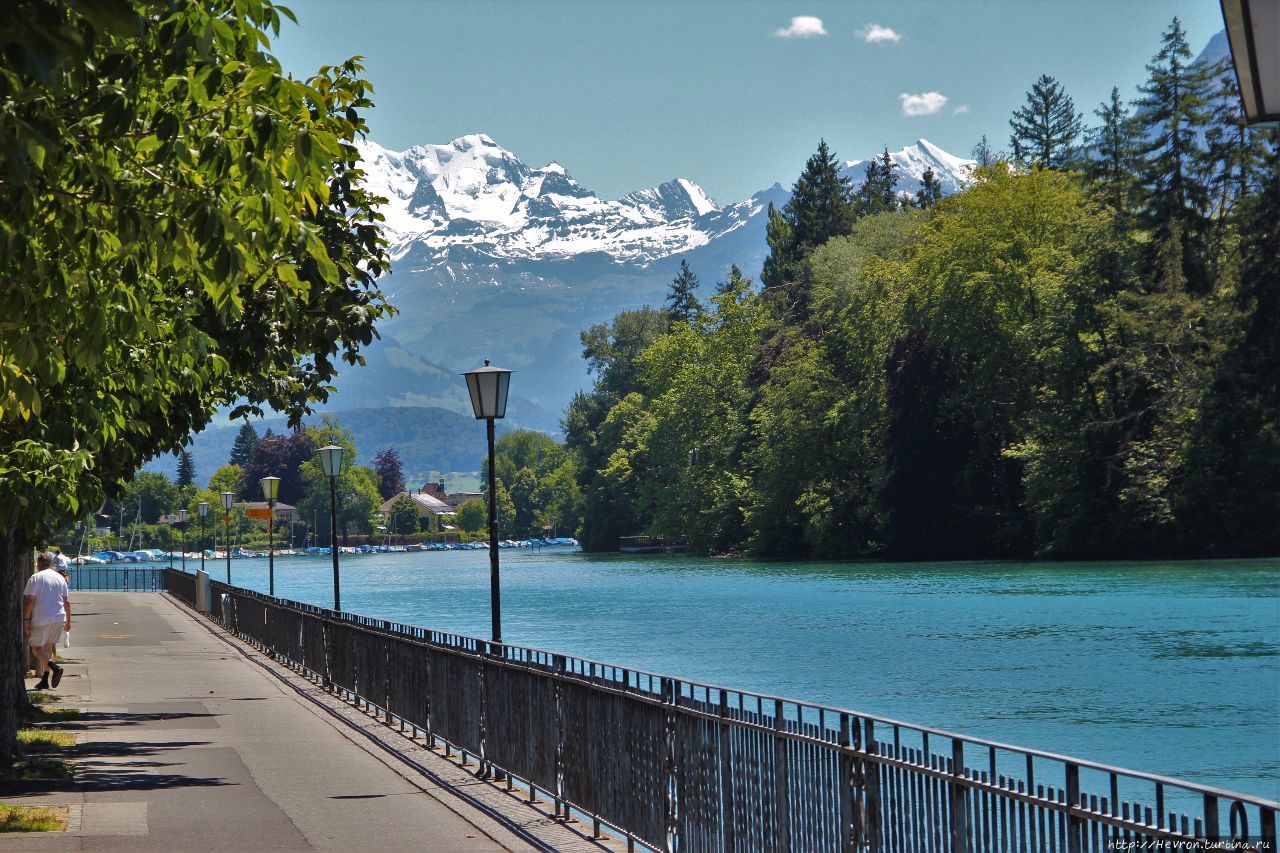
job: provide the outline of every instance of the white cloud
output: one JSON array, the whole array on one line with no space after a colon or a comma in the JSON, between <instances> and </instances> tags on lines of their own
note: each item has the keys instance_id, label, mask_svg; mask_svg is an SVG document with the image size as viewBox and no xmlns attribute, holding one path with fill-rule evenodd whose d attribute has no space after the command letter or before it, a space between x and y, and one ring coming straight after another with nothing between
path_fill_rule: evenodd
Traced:
<instances>
[{"instance_id":1,"label":"white cloud","mask_svg":"<svg viewBox=\"0 0 1280 853\"><path fill-rule=\"evenodd\" d=\"M966 114L970 112L970 106L966 104L962 104L955 107L953 111L953 115L957 115Z\"/></svg>"},{"instance_id":2,"label":"white cloud","mask_svg":"<svg viewBox=\"0 0 1280 853\"><path fill-rule=\"evenodd\" d=\"M948 101L947 97L937 92L927 92L919 94L912 94L902 93L900 97L903 115L910 117L930 115L937 113L945 107Z\"/></svg>"},{"instance_id":3,"label":"white cloud","mask_svg":"<svg viewBox=\"0 0 1280 853\"><path fill-rule=\"evenodd\" d=\"M821 19L814 16L796 16L791 18L790 24L786 27L776 30L773 35L783 38L807 38L828 35Z\"/></svg>"},{"instance_id":4,"label":"white cloud","mask_svg":"<svg viewBox=\"0 0 1280 853\"><path fill-rule=\"evenodd\" d=\"M902 35L890 28L882 26L878 24L869 23L857 31L856 35L868 43L892 42L896 43L902 40Z\"/></svg>"}]
</instances>

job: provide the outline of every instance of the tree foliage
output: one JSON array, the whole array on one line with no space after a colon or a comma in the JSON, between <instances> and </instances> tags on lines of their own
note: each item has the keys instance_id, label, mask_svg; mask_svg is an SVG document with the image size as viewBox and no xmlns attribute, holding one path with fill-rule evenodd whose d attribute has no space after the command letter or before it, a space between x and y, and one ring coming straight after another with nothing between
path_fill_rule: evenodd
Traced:
<instances>
[{"instance_id":1,"label":"tree foliage","mask_svg":"<svg viewBox=\"0 0 1280 853\"><path fill-rule=\"evenodd\" d=\"M373 200L361 187L356 142L370 101L356 61L327 67L305 82L285 75L267 49L285 11L265 0L172 4L155 0L87 0L70 6L48 0L22 0L0 6L0 210L0 286L6 310L0 321L0 539L4 640L0 689L20 697L18 619L9 617L21 578L13 556L34 543L48 518L74 517L119 490L144 460L177 447L224 405L236 414L269 405L297 416L324 397L338 357L354 363L388 307L373 283L387 265ZM0 712L0 758L16 754L12 712Z\"/></svg>"},{"instance_id":2,"label":"tree foliage","mask_svg":"<svg viewBox=\"0 0 1280 853\"><path fill-rule=\"evenodd\" d=\"M378 492L385 501L405 490L405 481L402 462L399 454L393 446L380 451L375 455L373 468L378 479Z\"/></svg>"},{"instance_id":3,"label":"tree foliage","mask_svg":"<svg viewBox=\"0 0 1280 853\"><path fill-rule=\"evenodd\" d=\"M1020 162L1047 168L1061 168L1073 157L1076 142L1083 128L1083 116L1076 112L1073 100L1066 93L1059 82L1049 75L1041 75L1026 95L1026 104L1015 111L1010 121L1012 133L1010 139L1014 159Z\"/></svg>"}]
</instances>

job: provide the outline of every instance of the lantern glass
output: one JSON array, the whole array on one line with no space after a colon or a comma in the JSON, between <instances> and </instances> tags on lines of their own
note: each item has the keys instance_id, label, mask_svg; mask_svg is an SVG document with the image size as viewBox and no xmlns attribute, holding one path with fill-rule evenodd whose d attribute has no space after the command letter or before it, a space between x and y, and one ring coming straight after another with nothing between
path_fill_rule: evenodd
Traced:
<instances>
[{"instance_id":1,"label":"lantern glass","mask_svg":"<svg viewBox=\"0 0 1280 853\"><path fill-rule=\"evenodd\" d=\"M204 519L207 515L209 510L209 504L203 501L198 503L198 511L200 518Z\"/></svg>"},{"instance_id":2,"label":"lantern glass","mask_svg":"<svg viewBox=\"0 0 1280 853\"><path fill-rule=\"evenodd\" d=\"M344 459L344 448L336 445L330 445L318 449L324 475L330 478L340 476Z\"/></svg>"},{"instance_id":3,"label":"lantern glass","mask_svg":"<svg viewBox=\"0 0 1280 853\"><path fill-rule=\"evenodd\" d=\"M466 379L470 398L476 419L505 418L511 370L491 366L487 360L484 367L463 374Z\"/></svg>"},{"instance_id":4,"label":"lantern glass","mask_svg":"<svg viewBox=\"0 0 1280 853\"><path fill-rule=\"evenodd\" d=\"M224 510L230 511L233 505L234 499L234 492L221 492L221 503Z\"/></svg>"},{"instance_id":5,"label":"lantern glass","mask_svg":"<svg viewBox=\"0 0 1280 853\"><path fill-rule=\"evenodd\" d=\"M264 497L268 501L276 501L278 494L280 478L271 476L261 478L261 485Z\"/></svg>"},{"instance_id":6,"label":"lantern glass","mask_svg":"<svg viewBox=\"0 0 1280 853\"><path fill-rule=\"evenodd\" d=\"M182 508L184 509L179 509L177 513L179 522L181 523L185 522L189 513L188 509Z\"/></svg>"}]
</instances>

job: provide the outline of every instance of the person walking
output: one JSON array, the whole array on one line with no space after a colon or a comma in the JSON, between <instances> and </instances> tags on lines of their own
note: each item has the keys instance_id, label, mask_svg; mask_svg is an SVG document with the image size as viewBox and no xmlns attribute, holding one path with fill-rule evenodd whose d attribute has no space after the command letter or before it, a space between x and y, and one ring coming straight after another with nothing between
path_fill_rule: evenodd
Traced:
<instances>
[{"instance_id":1,"label":"person walking","mask_svg":"<svg viewBox=\"0 0 1280 853\"><path fill-rule=\"evenodd\" d=\"M63 676L63 667L54 660L56 645L64 630L69 631L71 627L71 609L67 582L55 569L53 555L42 551L37 557L37 572L29 578L24 590L23 607L23 627L33 654L37 660L39 681L33 689L57 688Z\"/></svg>"}]
</instances>

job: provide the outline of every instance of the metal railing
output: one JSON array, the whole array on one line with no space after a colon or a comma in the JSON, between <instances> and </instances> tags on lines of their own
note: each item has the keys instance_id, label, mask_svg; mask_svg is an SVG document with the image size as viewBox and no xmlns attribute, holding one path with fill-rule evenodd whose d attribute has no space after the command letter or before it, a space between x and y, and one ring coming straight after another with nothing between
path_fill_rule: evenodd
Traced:
<instances>
[{"instance_id":1,"label":"metal railing","mask_svg":"<svg viewBox=\"0 0 1280 853\"><path fill-rule=\"evenodd\" d=\"M136 592L157 592L165 590L167 567L158 564L122 565L71 565L68 570L68 583L71 591L113 591ZM175 571L175 576L183 573Z\"/></svg>"},{"instance_id":2,"label":"metal railing","mask_svg":"<svg viewBox=\"0 0 1280 853\"><path fill-rule=\"evenodd\" d=\"M1234 849L1274 850L1279 802L844 710L658 675L531 648L512 646L315 607L212 582L215 613L230 630L323 683L430 737L477 759L483 770L501 772L554 799L557 814L575 813L623 834L630 843L666 851L994 851L1096 851L1194 848L1206 840L1239 839ZM179 577L169 587L190 604L194 597Z\"/></svg>"}]
</instances>

